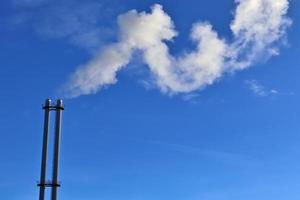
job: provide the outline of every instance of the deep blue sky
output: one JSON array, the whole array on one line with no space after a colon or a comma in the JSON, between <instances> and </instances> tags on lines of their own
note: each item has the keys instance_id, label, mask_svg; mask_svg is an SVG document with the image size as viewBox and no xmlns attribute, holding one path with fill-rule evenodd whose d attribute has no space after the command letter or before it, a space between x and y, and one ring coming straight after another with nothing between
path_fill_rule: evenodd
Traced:
<instances>
[{"instance_id":1,"label":"deep blue sky","mask_svg":"<svg viewBox=\"0 0 300 200\"><path fill-rule=\"evenodd\" d=\"M190 95L176 95L172 97L162 94L156 89L146 89L141 82L143 72L135 69L141 64L137 59L130 68L122 71L118 76L118 84L109 87L94 95L65 100L65 109L63 117L60 169L60 179L63 185L59 191L59 199L70 200L205 200L298 200L300 196L300 137L299 133L300 129L300 82L299 78L300 32L300 1L290 1L289 17L294 21L287 35L288 44L281 48L280 55L259 63L249 69L224 77L215 84ZM148 10L153 3L160 3L172 18L177 30L180 34L170 46L172 53L182 52L190 43L188 36L192 23L198 20L209 21L223 38L231 38L229 26L235 6L233 0L220 1L188 0L181 2L172 1L128 0L96 1L13 0L0 2L0 89L1 93L0 142L0 199L15 200L30 200L38 198L38 188L34 185L39 178L41 153L43 116L42 105L46 97L57 98L57 91L77 66L86 62L93 56L94 49L79 42L74 29L66 26L67 21L61 21L61 12L76 16L82 17L85 25L84 29L99 27L101 37L96 43L100 46L115 39L116 16L131 9ZM251 83L255 83L265 94L254 92ZM79 9L85 6L92 11L88 15ZM268 91L277 90L276 95Z\"/></svg>"}]
</instances>

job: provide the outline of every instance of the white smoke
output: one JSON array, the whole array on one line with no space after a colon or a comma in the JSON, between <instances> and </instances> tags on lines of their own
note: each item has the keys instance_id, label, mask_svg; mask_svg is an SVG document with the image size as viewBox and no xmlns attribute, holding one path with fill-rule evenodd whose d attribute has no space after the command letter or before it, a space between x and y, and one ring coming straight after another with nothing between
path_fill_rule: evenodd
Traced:
<instances>
[{"instance_id":1,"label":"white smoke","mask_svg":"<svg viewBox=\"0 0 300 200\"><path fill-rule=\"evenodd\" d=\"M89 62L85 66L80 66L67 83L66 88L67 96L72 97L95 93L100 90L103 86L116 83L116 78L117 72L128 64L132 58L133 52L137 50L142 52L143 60L148 66L155 80L155 83L160 90L165 93L188 93L202 88L213 83L219 78L227 72L231 72L249 67L254 62L262 58L266 58L279 53L277 45L285 36L287 27L291 24L291 20L286 17L289 4L287 0L237 0L237 8L235 12L235 16L231 24L231 29L233 33L233 41L229 43L220 38L209 23L198 22L193 25L191 33L191 38L197 47L195 50L178 57L170 55L168 47L164 41L172 41L177 34L174 28L174 25L170 17L163 11L162 6L157 4L152 7L151 13L147 13L143 12L139 13L134 9L118 17L119 33L119 38L118 42L110 45L105 48Z\"/></svg>"},{"instance_id":2,"label":"white smoke","mask_svg":"<svg viewBox=\"0 0 300 200\"><path fill-rule=\"evenodd\" d=\"M288 0L235 0L239 3L235 13L235 17L231 25L231 29L234 35L234 41L230 48L232 53L230 58L233 63L233 69L242 69L248 67L258 59L266 59L273 55L279 55L278 44L285 36L287 27L291 25L291 20L286 16L289 5Z\"/></svg>"}]
</instances>

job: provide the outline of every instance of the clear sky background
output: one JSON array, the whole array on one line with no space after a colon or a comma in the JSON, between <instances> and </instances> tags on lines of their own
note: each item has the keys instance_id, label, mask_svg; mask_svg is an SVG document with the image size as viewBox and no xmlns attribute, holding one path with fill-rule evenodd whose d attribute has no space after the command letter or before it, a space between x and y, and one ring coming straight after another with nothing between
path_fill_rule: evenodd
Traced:
<instances>
[{"instance_id":1,"label":"clear sky background","mask_svg":"<svg viewBox=\"0 0 300 200\"><path fill-rule=\"evenodd\" d=\"M300 0L291 0L288 15L294 21L287 33L287 42L280 50L280 55L258 62L248 69L224 76L214 84L203 89L187 94L168 95L162 93L156 88L147 86L144 81L148 72L139 55L123 70L118 74L118 83L104 88L98 93L71 99L64 99L65 109L63 116L60 168L60 179L63 185L59 190L59 199L70 200L250 200L300 200L300 105L300 65L300 23ZM153 3L160 3L172 19L179 34L169 46L172 53L177 54L193 46L188 38L192 24L198 20L210 22L221 37L229 40L232 36L229 26L236 6L233 0L188 0L184 1L120 0L60 0L8 0L0 3L0 89L1 93L0 142L0 200L27 200L38 199L38 189L35 182L39 180L42 141L43 119L42 105L46 97L54 99L59 98L58 92L67 79L78 66L86 63L104 45L116 40L116 19L118 15L132 9L149 12Z\"/></svg>"}]
</instances>

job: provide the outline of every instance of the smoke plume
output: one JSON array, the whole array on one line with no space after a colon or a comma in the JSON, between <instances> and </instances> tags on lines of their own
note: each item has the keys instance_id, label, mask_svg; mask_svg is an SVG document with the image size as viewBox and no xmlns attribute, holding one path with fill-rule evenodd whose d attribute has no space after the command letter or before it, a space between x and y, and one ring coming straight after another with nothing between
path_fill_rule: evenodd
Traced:
<instances>
[{"instance_id":1,"label":"smoke plume","mask_svg":"<svg viewBox=\"0 0 300 200\"><path fill-rule=\"evenodd\" d=\"M172 56L169 51L166 41L171 41L176 37L177 33L171 18L164 12L162 6L157 4L153 6L150 13L140 12L133 10L119 16L118 21L119 30L118 37L118 42L108 45L92 59L84 65L79 67L71 76L66 85L65 91L69 97L76 97L82 95L92 94L98 92L103 87L107 85L115 84L117 80L116 76L119 70L125 67L130 61L134 52L138 50L142 53L143 61L148 67L155 80L155 85L164 93L170 94L183 93L188 93L212 84L224 74L247 68L259 60L268 58L279 53L278 47L285 36L287 27L291 24L291 20L286 17L289 4L287 0L236 0L237 7L234 13L234 18L230 25L233 35L232 41L228 42L221 38L213 29L212 25L206 22L198 22L193 24L190 36L192 40L196 45L196 49L177 57Z\"/></svg>"}]
</instances>

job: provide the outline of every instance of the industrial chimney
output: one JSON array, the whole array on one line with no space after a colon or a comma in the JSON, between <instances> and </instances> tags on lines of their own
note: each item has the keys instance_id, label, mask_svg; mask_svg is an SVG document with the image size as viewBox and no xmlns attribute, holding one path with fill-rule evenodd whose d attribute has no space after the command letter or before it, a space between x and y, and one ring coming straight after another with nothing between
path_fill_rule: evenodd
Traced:
<instances>
[{"instance_id":1,"label":"industrial chimney","mask_svg":"<svg viewBox=\"0 0 300 200\"><path fill-rule=\"evenodd\" d=\"M43 144L42 151L41 172L40 181L38 184L39 189L40 187L39 196L39 200L44 200L45 198L45 191L46 187L50 187L51 189L51 200L57 200L57 190L60 185L58 180L59 154L60 145L61 125L61 120L62 110L64 110L63 104L61 99L57 99L56 105L52 105L50 99L46 99L45 103L43 107L44 111L45 111L44 118L44 123ZM51 111L55 111L55 125L54 146L52 172L52 180L50 181L46 181L47 156L48 144L48 135L49 129L50 113Z\"/></svg>"}]
</instances>

